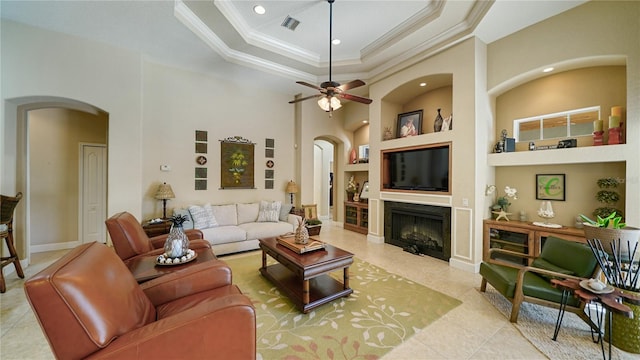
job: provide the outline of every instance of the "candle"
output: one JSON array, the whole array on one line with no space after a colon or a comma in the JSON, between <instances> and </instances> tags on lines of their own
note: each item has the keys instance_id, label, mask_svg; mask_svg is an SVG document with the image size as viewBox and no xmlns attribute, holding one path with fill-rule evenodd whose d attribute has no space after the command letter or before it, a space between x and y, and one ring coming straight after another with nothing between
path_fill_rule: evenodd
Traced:
<instances>
[{"instance_id":1,"label":"candle","mask_svg":"<svg viewBox=\"0 0 640 360\"><path fill-rule=\"evenodd\" d=\"M620 116L610 116L609 119L609 129L615 128L619 128L620 126Z\"/></svg>"},{"instance_id":2,"label":"candle","mask_svg":"<svg viewBox=\"0 0 640 360\"><path fill-rule=\"evenodd\" d=\"M622 115L622 106L613 106L611 109L611 114L612 116L616 116L621 117Z\"/></svg>"},{"instance_id":3,"label":"candle","mask_svg":"<svg viewBox=\"0 0 640 360\"><path fill-rule=\"evenodd\" d=\"M600 119L593 122L594 133L595 132L603 131L603 120Z\"/></svg>"}]
</instances>

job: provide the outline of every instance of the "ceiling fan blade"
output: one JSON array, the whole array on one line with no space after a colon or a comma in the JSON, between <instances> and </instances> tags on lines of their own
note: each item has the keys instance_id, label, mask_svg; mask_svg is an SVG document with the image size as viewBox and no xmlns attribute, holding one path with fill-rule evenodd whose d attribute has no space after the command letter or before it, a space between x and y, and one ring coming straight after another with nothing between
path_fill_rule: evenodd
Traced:
<instances>
[{"instance_id":1,"label":"ceiling fan blade","mask_svg":"<svg viewBox=\"0 0 640 360\"><path fill-rule=\"evenodd\" d=\"M365 104L371 104L373 100L366 98L346 93L341 93L337 95L337 96L344 99L354 101Z\"/></svg>"},{"instance_id":2,"label":"ceiling fan blade","mask_svg":"<svg viewBox=\"0 0 640 360\"><path fill-rule=\"evenodd\" d=\"M301 85L313 88L317 90L323 90L322 88L312 84L302 81L296 81L296 83Z\"/></svg>"},{"instance_id":3,"label":"ceiling fan blade","mask_svg":"<svg viewBox=\"0 0 640 360\"><path fill-rule=\"evenodd\" d=\"M339 86L338 85L338 89L342 90L340 91L345 91L365 85L365 84L366 83L361 80L354 80Z\"/></svg>"},{"instance_id":4,"label":"ceiling fan blade","mask_svg":"<svg viewBox=\"0 0 640 360\"><path fill-rule=\"evenodd\" d=\"M324 95L322 94L316 94L318 95L313 95L297 99L292 100L287 103L293 104L294 103L295 103L309 99L319 97Z\"/></svg>"}]
</instances>

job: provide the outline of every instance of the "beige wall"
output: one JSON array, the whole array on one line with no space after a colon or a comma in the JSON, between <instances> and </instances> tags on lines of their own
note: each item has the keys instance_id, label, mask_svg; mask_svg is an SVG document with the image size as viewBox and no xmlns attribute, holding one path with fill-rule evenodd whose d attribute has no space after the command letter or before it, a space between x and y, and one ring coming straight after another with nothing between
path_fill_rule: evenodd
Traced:
<instances>
[{"instance_id":1,"label":"beige wall","mask_svg":"<svg viewBox=\"0 0 640 360\"><path fill-rule=\"evenodd\" d=\"M504 93L496 98L496 138L500 137L499 133L502 129L506 129L509 135L513 136L513 120L547 114L595 106L601 106L601 119L605 120L604 130L607 130L608 118L612 106L621 106L626 107L626 66L596 66L561 72L528 82ZM579 146L591 146L594 138L590 135L579 139ZM536 141L536 145L544 145L557 144L558 138L547 141ZM528 143L517 144L519 150L528 150Z\"/></svg>"},{"instance_id":2,"label":"beige wall","mask_svg":"<svg viewBox=\"0 0 640 360\"><path fill-rule=\"evenodd\" d=\"M552 205L556 216L551 222L568 226L574 226L577 215L584 214L593 218L592 211L601 206L595 197L598 190L597 179L605 177L625 179L625 168L624 163L618 162L611 163L525 166L511 167L500 167L496 169L496 181L498 196L504 195L503 190L505 186L515 187L518 191L518 199L512 201L508 211L513 214L512 219L518 219L520 211L524 211L529 221L542 221L543 219L537 216L537 212L542 201L536 199L536 193L535 174L565 174L565 201L553 201ZM617 203L616 207L625 208L625 189L624 184L617 191L623 200ZM487 196L487 206L491 205L494 198Z\"/></svg>"},{"instance_id":3,"label":"beige wall","mask_svg":"<svg viewBox=\"0 0 640 360\"><path fill-rule=\"evenodd\" d=\"M593 200L595 179L615 174L625 179L625 209L627 223L636 226L640 224L640 168L637 156L640 150L640 49L638 38L640 31L640 3L631 1L592 1L551 18L488 45L488 62L487 73L489 94L495 99L494 115L498 125L490 135L494 136L503 128L511 129L510 121L522 115L542 114L585 105L601 105L603 118L608 116L612 105L624 105L626 109L626 132L627 144L601 149L612 155L604 160L613 164L596 163L576 164L587 161L580 154L549 170L568 174L568 201L557 205L567 213L560 212L558 222L564 225L571 225L573 216L580 212L590 213L598 204ZM496 171L496 184L504 187L508 178L512 186L532 192L526 182L518 184L510 180L515 176L522 176L525 181L532 181L534 172L540 173L537 166L522 166L522 161L514 161L511 169L506 165ZM626 78L622 81L620 68L604 68L592 74L586 74L596 69L577 69L595 66L626 65ZM553 65L560 74L544 78L541 69ZM530 213L535 207L535 203L522 204ZM553 151L549 155L549 162L557 161L558 156ZM535 98L527 101L531 94L537 91L543 92ZM574 80L585 75L592 78ZM513 89L524 83L529 83L524 87ZM622 82L626 88L619 89Z\"/></svg>"},{"instance_id":4,"label":"beige wall","mask_svg":"<svg viewBox=\"0 0 640 360\"><path fill-rule=\"evenodd\" d=\"M33 205L30 215L31 246L78 241L79 159L79 143L106 144L108 120L104 115L95 115L73 110L51 108L29 111L30 159L30 201Z\"/></svg>"},{"instance_id":5,"label":"beige wall","mask_svg":"<svg viewBox=\"0 0 640 360\"><path fill-rule=\"evenodd\" d=\"M496 130L507 129L509 135L513 135L513 119L528 117L593 106L600 106L602 118L607 119L610 113L610 108L617 105L626 106L626 70L624 66L598 66L567 71L547 76L525 83L498 96L496 100ZM573 226L577 215L583 213L589 216L594 209L600 206L595 199L597 179L606 177L625 178L626 174L624 161L612 163L572 164L561 165L501 167L496 170L496 184L499 190L507 186L516 187L519 191L519 200L513 201L510 210L516 217L522 209L527 214L530 221L540 221L537 212L540 202L535 196L535 174L566 174L566 201L554 201L553 205L557 216L551 221L567 226ZM593 136L578 137L578 146L593 146ZM536 145L557 144L558 138L544 141L535 141ZM528 151L528 142L517 143L516 150L521 151ZM618 207L625 209L624 193L624 183L619 191L623 200L618 203Z\"/></svg>"},{"instance_id":6,"label":"beige wall","mask_svg":"<svg viewBox=\"0 0 640 360\"><path fill-rule=\"evenodd\" d=\"M144 66L144 84L142 132L143 140L141 147L143 158L142 175L143 203L142 218L162 216L162 203L153 198L158 185L163 182L170 183L177 197L167 203L168 213L175 207L182 207L192 204L219 204L265 200L288 201L288 195L284 192L287 182L293 178L294 160L294 133L293 106L286 106L289 96L283 94L269 93L260 88L247 88L216 77L146 62ZM255 190L220 190L220 140L234 136L240 136L255 142ZM196 165L195 130L208 131L208 152L204 154L207 158L208 185L206 190L195 191L194 186L194 174ZM275 140L274 175L274 189L265 189L265 172L266 168L265 141L268 137ZM159 170L162 164L171 165L171 171L166 172Z\"/></svg>"},{"instance_id":7,"label":"beige wall","mask_svg":"<svg viewBox=\"0 0 640 360\"><path fill-rule=\"evenodd\" d=\"M140 55L102 44L3 20L0 25L2 61L1 66L2 80L2 100L3 110L0 114L0 125L3 129L2 143L0 187L3 193L13 193L26 190L26 116L18 111L19 106L47 101L66 103L73 101L91 105L108 113L109 119L109 167L107 207L110 213L127 210L140 217L141 211L141 171L142 159L140 147L141 141L141 94L140 87L142 76ZM16 231L19 255L26 257L29 253L29 242L24 231ZM28 200L16 211L16 227L27 224L27 213L34 204L30 204Z\"/></svg>"},{"instance_id":8,"label":"beige wall","mask_svg":"<svg viewBox=\"0 0 640 360\"><path fill-rule=\"evenodd\" d=\"M403 112L409 112L417 110L423 110L422 133L425 134L434 132L434 122L440 108L441 117L446 118L452 114L452 86L444 86L430 91L415 98L403 105Z\"/></svg>"}]
</instances>

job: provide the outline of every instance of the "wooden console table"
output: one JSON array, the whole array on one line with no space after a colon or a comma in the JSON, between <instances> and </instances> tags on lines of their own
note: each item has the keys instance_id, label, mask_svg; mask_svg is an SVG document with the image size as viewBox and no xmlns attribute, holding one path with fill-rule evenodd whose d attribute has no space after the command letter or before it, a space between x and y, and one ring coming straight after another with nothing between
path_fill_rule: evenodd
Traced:
<instances>
[{"instance_id":1,"label":"wooden console table","mask_svg":"<svg viewBox=\"0 0 640 360\"><path fill-rule=\"evenodd\" d=\"M345 218L343 227L345 229L357 232L364 234L368 234L368 203L356 202L344 201L345 210L344 214Z\"/></svg>"},{"instance_id":2,"label":"wooden console table","mask_svg":"<svg viewBox=\"0 0 640 360\"><path fill-rule=\"evenodd\" d=\"M514 220L508 221L500 221L488 219L483 221L483 261L489 261L489 250L492 248L502 248L513 251L536 257L540 255L541 249L548 235L567 240L586 243L586 239L584 230L572 227L550 228L534 225L530 222L523 222Z\"/></svg>"}]
</instances>

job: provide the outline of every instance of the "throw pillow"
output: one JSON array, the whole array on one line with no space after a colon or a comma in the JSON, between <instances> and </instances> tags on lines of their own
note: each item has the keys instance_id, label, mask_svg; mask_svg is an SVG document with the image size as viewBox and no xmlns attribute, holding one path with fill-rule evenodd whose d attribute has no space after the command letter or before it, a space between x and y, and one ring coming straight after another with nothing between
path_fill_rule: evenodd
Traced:
<instances>
[{"instance_id":1,"label":"throw pillow","mask_svg":"<svg viewBox=\"0 0 640 360\"><path fill-rule=\"evenodd\" d=\"M199 206L193 205L188 208L192 218L195 229L203 229L217 226L218 225L214 216L210 203L203 206Z\"/></svg>"},{"instance_id":2,"label":"throw pillow","mask_svg":"<svg viewBox=\"0 0 640 360\"><path fill-rule=\"evenodd\" d=\"M282 204L281 206L279 218L280 221L287 222L288 220L288 215L290 212L293 206L290 204Z\"/></svg>"},{"instance_id":3,"label":"throw pillow","mask_svg":"<svg viewBox=\"0 0 640 360\"><path fill-rule=\"evenodd\" d=\"M278 222L280 213L281 203L280 201L275 201L271 202L265 201L260 201L260 208L258 216L257 222Z\"/></svg>"}]
</instances>

